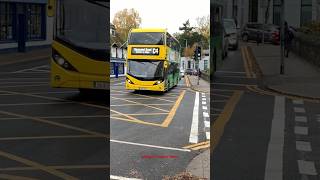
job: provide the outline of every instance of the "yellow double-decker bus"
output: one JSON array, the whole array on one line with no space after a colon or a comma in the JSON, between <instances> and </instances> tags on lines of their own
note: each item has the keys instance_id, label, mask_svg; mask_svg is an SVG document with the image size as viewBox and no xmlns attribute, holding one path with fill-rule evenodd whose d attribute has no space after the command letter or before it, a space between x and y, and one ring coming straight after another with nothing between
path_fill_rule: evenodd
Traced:
<instances>
[{"instance_id":1,"label":"yellow double-decker bus","mask_svg":"<svg viewBox=\"0 0 320 180\"><path fill-rule=\"evenodd\" d=\"M126 89L131 90L141 90L160 91L164 92L168 90L177 85L180 79L179 69L180 59L180 50L181 48L179 42L164 29L132 29L128 36L128 49L127 60Z\"/></svg>"},{"instance_id":2,"label":"yellow double-decker bus","mask_svg":"<svg viewBox=\"0 0 320 180\"><path fill-rule=\"evenodd\" d=\"M51 72L51 86L57 88L77 88L84 91L91 89L109 89L109 59L110 55L109 40L109 16L110 4L109 0L48 0L48 16L54 16L54 35L52 47Z\"/></svg>"}]
</instances>

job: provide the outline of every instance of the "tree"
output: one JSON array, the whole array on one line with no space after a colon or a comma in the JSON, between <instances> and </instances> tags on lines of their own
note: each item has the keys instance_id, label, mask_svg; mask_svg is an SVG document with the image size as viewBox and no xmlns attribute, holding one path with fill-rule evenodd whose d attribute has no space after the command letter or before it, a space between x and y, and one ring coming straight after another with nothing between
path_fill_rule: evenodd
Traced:
<instances>
[{"instance_id":1,"label":"tree","mask_svg":"<svg viewBox=\"0 0 320 180\"><path fill-rule=\"evenodd\" d=\"M179 27L179 30L183 31L184 34L189 34L194 28L195 27L191 27L189 20L189 18L185 23L184 22L182 27Z\"/></svg>"},{"instance_id":2,"label":"tree","mask_svg":"<svg viewBox=\"0 0 320 180\"><path fill-rule=\"evenodd\" d=\"M210 34L210 17L209 15L207 16L199 17L196 19L198 28L197 26L196 30L202 37L202 43L201 45L205 48L209 48Z\"/></svg>"},{"instance_id":3,"label":"tree","mask_svg":"<svg viewBox=\"0 0 320 180\"><path fill-rule=\"evenodd\" d=\"M189 20L188 20L178 29L184 31L181 33L175 33L173 34L175 38L179 41L183 50L181 53L182 56L188 57L192 57L193 55L194 49L194 45L195 43L199 43L203 48L208 48L208 46L203 45L208 43L204 43L205 41L205 37L198 32L194 30L196 29L195 27L191 27L190 24ZM187 40L187 48L185 45Z\"/></svg>"},{"instance_id":4,"label":"tree","mask_svg":"<svg viewBox=\"0 0 320 180\"><path fill-rule=\"evenodd\" d=\"M124 9L116 13L114 18L113 21L113 25L115 26L116 32L116 36L115 40L120 43L122 44L125 42L126 42L130 29L139 27L141 23L141 18L139 15L138 11L132 8L133 9Z\"/></svg>"}]
</instances>

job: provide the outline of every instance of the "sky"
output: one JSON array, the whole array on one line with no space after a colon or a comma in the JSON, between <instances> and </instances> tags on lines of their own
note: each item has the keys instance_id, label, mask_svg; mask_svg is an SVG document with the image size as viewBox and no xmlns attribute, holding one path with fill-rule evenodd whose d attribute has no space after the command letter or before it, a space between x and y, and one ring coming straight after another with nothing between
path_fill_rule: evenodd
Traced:
<instances>
[{"instance_id":1,"label":"sky","mask_svg":"<svg viewBox=\"0 0 320 180\"><path fill-rule=\"evenodd\" d=\"M110 20L112 23L115 13L126 8L128 9L133 8L138 11L140 16L142 20L140 27L145 28L167 28L168 32L172 34L179 31L179 27L181 27L184 22L189 19L191 26L196 26L196 18L199 17L206 16L210 14L210 0L110 0Z\"/></svg>"}]
</instances>

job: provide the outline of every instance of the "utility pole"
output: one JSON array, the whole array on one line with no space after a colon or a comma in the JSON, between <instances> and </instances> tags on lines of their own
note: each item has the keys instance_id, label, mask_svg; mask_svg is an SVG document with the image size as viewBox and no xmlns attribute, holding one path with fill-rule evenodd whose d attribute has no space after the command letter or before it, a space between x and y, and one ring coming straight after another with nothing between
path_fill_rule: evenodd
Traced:
<instances>
[{"instance_id":1,"label":"utility pole","mask_svg":"<svg viewBox=\"0 0 320 180\"><path fill-rule=\"evenodd\" d=\"M285 15L284 11L285 7L284 9L284 0L281 0L281 19L280 30L281 32L280 33L281 49L280 56L281 54L280 61L281 61L280 64L280 74L283 75L284 73L284 37L285 33L284 28L284 13Z\"/></svg>"}]
</instances>

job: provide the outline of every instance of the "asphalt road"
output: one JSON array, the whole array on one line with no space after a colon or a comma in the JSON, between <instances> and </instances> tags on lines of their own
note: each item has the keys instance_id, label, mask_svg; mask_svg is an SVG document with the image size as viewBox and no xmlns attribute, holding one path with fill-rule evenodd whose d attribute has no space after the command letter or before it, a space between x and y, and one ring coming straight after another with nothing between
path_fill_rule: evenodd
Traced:
<instances>
[{"instance_id":1,"label":"asphalt road","mask_svg":"<svg viewBox=\"0 0 320 180\"><path fill-rule=\"evenodd\" d=\"M204 123L209 107L209 94L200 93L191 90L187 87L184 78L180 81L178 86L164 94L149 92L136 92L125 90L124 85L124 78L112 82L111 87L111 119L110 123L111 131L111 155L110 159L111 169L111 179L131 178L146 179L161 179L166 176L172 176L185 170L191 160L205 149L207 150L209 141L210 135L205 132L209 130ZM194 110L196 105L197 111Z\"/></svg>"},{"instance_id":2,"label":"asphalt road","mask_svg":"<svg viewBox=\"0 0 320 180\"><path fill-rule=\"evenodd\" d=\"M313 180L320 179L320 146L319 142L320 136L320 104L302 99L294 99L267 91L262 85L262 80L250 75L245 58L239 49L238 51L229 52L229 56L225 61L223 66L216 73L214 81L211 82L211 92L213 95L213 101L211 101L212 116L216 125L212 131L217 138L218 142L214 144L214 151L211 161L213 178L220 180L267 180L271 179L288 180Z\"/></svg>"},{"instance_id":3,"label":"asphalt road","mask_svg":"<svg viewBox=\"0 0 320 180\"><path fill-rule=\"evenodd\" d=\"M102 95L96 96L81 96L76 89L54 89L49 86L49 59L40 60L0 66L0 179L91 179L108 179L107 175L109 170L109 150L108 131L109 127L108 118L109 111L107 107L109 96Z\"/></svg>"}]
</instances>

